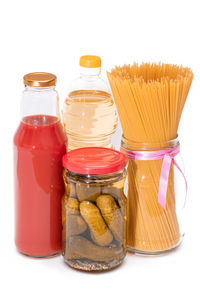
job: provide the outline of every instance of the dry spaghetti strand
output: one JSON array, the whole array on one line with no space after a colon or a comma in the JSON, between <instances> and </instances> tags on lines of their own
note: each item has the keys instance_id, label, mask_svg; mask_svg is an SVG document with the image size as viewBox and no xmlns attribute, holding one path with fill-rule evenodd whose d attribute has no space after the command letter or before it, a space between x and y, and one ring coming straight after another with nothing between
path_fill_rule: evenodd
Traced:
<instances>
[{"instance_id":1,"label":"dry spaghetti strand","mask_svg":"<svg viewBox=\"0 0 200 300\"><path fill-rule=\"evenodd\" d=\"M124 137L128 141L139 144L147 143L150 145L156 142L161 149L165 142L176 138L180 119L182 112L193 78L193 74L190 69L175 65L167 64L152 64L144 63L140 65L135 63L131 66L126 64L122 67L116 67L110 72L108 72L108 77L117 108L123 131ZM174 170L172 165L170 170L167 194L167 205L165 211L158 202L158 193L162 160L156 160L154 161L130 161L128 169L129 182L128 203L127 242L129 247L148 252L162 251L173 247L180 241L180 231L176 213L176 204L174 188ZM145 176L145 181L141 180L143 173Z\"/></svg>"}]
</instances>

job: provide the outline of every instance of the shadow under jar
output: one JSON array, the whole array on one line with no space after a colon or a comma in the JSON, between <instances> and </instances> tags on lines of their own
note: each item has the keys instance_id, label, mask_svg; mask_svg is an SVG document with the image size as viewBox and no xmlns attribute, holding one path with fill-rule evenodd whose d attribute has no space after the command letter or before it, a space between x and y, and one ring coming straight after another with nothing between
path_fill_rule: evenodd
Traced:
<instances>
[{"instance_id":1,"label":"shadow under jar","mask_svg":"<svg viewBox=\"0 0 200 300\"><path fill-rule=\"evenodd\" d=\"M63 175L65 186L65 193L62 199L62 223L63 227L62 236L62 252L66 263L74 268L87 271L102 271L114 268L122 262L126 253L126 198L124 189L126 176L126 157L121 153L112 149L93 147L91 148L82 148L68 152L63 158L64 173Z\"/></svg>"}]
</instances>

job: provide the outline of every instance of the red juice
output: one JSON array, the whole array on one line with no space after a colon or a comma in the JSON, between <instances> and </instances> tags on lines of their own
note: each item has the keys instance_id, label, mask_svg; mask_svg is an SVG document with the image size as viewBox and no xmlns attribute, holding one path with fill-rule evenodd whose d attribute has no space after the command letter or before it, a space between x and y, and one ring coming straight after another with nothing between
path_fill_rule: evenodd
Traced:
<instances>
[{"instance_id":1,"label":"red juice","mask_svg":"<svg viewBox=\"0 0 200 300\"><path fill-rule=\"evenodd\" d=\"M42 115L36 115L23 118L14 137L14 168L15 190L16 224L15 240L18 250L23 253L28 255L40 257L53 255L57 253L61 250L62 225L61 218L61 198L64 192L64 186L62 176L62 157L66 152L66 140L62 126L57 117Z\"/></svg>"}]
</instances>

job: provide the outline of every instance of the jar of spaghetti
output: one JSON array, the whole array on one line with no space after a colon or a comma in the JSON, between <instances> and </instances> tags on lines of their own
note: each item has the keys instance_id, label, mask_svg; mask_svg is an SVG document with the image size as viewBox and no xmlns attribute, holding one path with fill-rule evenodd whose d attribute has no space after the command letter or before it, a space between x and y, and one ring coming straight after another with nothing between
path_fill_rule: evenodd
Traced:
<instances>
[{"instance_id":1,"label":"jar of spaghetti","mask_svg":"<svg viewBox=\"0 0 200 300\"><path fill-rule=\"evenodd\" d=\"M121 146L121 152L127 156L128 160L128 175L129 179L128 194L127 217L127 249L130 251L145 254L159 254L173 249L180 245L184 235L184 205L187 187L187 183L183 171L182 160L180 154L180 146L178 138L169 141L156 143L140 143L127 140L123 136Z\"/></svg>"},{"instance_id":2,"label":"jar of spaghetti","mask_svg":"<svg viewBox=\"0 0 200 300\"><path fill-rule=\"evenodd\" d=\"M63 175L65 187L65 193L62 199L62 223L63 227L62 234L62 252L66 263L73 268L88 271L101 271L111 269L119 265L124 259L126 252L126 193L125 189L126 169L126 157L121 153L112 149L95 147L89 148L82 148L71 151L64 155L63 160L64 171Z\"/></svg>"}]
</instances>

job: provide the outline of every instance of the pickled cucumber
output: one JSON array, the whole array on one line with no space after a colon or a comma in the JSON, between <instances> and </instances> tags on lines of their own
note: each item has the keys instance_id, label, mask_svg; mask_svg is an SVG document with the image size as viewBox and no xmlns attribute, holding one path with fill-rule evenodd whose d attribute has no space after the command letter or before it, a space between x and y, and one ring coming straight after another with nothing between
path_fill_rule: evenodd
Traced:
<instances>
[{"instance_id":1,"label":"pickled cucumber","mask_svg":"<svg viewBox=\"0 0 200 300\"><path fill-rule=\"evenodd\" d=\"M62 223L64 226L66 219L66 205L67 199L68 199L66 195L63 195L61 200L62 206Z\"/></svg>"},{"instance_id":2,"label":"pickled cucumber","mask_svg":"<svg viewBox=\"0 0 200 300\"><path fill-rule=\"evenodd\" d=\"M73 236L69 238L69 240L67 246L65 258L69 260L72 259L79 259L84 258L89 259L93 261L107 261L112 260L118 258L123 258L124 255L123 248L111 247L102 247L95 245L91 242L85 238L81 236Z\"/></svg>"},{"instance_id":3,"label":"pickled cucumber","mask_svg":"<svg viewBox=\"0 0 200 300\"><path fill-rule=\"evenodd\" d=\"M122 242L123 236L123 219L118 206L116 203L114 198L110 195L100 195L96 200L97 207L99 208L102 215L108 226L113 234L115 238L118 242Z\"/></svg>"},{"instance_id":4,"label":"pickled cucumber","mask_svg":"<svg viewBox=\"0 0 200 300\"><path fill-rule=\"evenodd\" d=\"M66 236L67 238L73 235L77 235L81 234L86 231L87 227L87 225L86 223L80 215L68 215L66 221Z\"/></svg>"},{"instance_id":5,"label":"pickled cucumber","mask_svg":"<svg viewBox=\"0 0 200 300\"><path fill-rule=\"evenodd\" d=\"M79 201L77 199L73 198L68 198L66 202L67 215L68 214L75 214L75 215L79 214Z\"/></svg>"},{"instance_id":6,"label":"pickled cucumber","mask_svg":"<svg viewBox=\"0 0 200 300\"><path fill-rule=\"evenodd\" d=\"M104 221L99 210L96 206L96 205L88 201L84 201L80 203L80 212L82 216L88 225L90 232L92 240L97 244L101 246L105 246L110 244L112 242L113 238L113 237L110 231Z\"/></svg>"},{"instance_id":7,"label":"pickled cucumber","mask_svg":"<svg viewBox=\"0 0 200 300\"><path fill-rule=\"evenodd\" d=\"M91 185L86 183L78 182L76 185L76 190L79 201L95 201L96 199L100 194L101 190L100 186L91 186Z\"/></svg>"},{"instance_id":8,"label":"pickled cucumber","mask_svg":"<svg viewBox=\"0 0 200 300\"><path fill-rule=\"evenodd\" d=\"M73 198L68 198L65 194L62 198L62 221L63 227L66 221L66 215L73 214L78 215L79 213L79 201L77 199Z\"/></svg>"}]
</instances>

